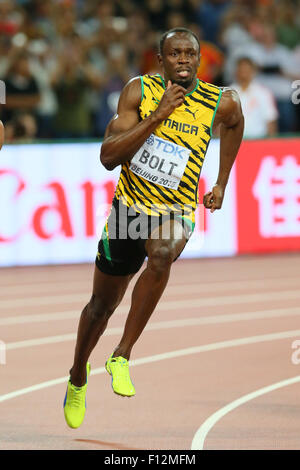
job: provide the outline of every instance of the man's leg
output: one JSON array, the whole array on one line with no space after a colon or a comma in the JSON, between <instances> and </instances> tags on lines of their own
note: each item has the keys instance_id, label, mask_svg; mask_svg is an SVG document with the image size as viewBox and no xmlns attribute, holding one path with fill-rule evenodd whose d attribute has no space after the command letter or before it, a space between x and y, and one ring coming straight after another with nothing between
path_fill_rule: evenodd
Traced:
<instances>
[{"instance_id":1,"label":"man's leg","mask_svg":"<svg viewBox=\"0 0 300 470\"><path fill-rule=\"evenodd\" d=\"M166 239L161 238L157 238L157 233L162 234L164 229L164 224L156 229L151 235L145 245L148 257L147 267L140 276L135 285L132 295L131 307L127 318L123 335L119 344L115 350L113 355L114 357L121 356L128 360L133 346L144 329L160 298L168 282L171 266L173 262L182 251L187 241L183 227L178 221L172 220L166 224L170 224L170 238Z\"/></svg>"},{"instance_id":2,"label":"man's leg","mask_svg":"<svg viewBox=\"0 0 300 470\"><path fill-rule=\"evenodd\" d=\"M78 327L76 347L75 348L74 362L71 371L71 383L76 386L80 387L84 385L86 381L86 364L91 353L106 328L108 321L110 317L121 301L128 286L129 282L133 275L121 276L114 276L102 273L95 265L93 288L93 293L89 302L85 307L82 312Z\"/></svg>"}]
</instances>

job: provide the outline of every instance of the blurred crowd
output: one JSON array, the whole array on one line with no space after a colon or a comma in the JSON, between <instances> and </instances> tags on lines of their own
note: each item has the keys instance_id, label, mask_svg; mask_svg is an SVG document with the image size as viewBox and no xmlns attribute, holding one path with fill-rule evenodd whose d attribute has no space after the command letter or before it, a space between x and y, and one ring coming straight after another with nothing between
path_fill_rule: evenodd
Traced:
<instances>
[{"instance_id":1,"label":"blurred crowd","mask_svg":"<svg viewBox=\"0 0 300 470\"><path fill-rule=\"evenodd\" d=\"M0 105L0 117L6 126L6 142L12 142L22 139L36 139L101 138L109 121L115 112L120 92L127 81L135 75L158 72L157 54L160 35L166 30L179 26L190 28L199 36L201 44L201 63L197 73L200 79L222 86L234 86L240 93L245 114L249 115L246 128L246 137L268 136L277 133L300 132L300 118L299 105L292 98L300 79L300 0L72 0L0 0L0 78L6 84L6 105Z\"/></svg>"}]
</instances>

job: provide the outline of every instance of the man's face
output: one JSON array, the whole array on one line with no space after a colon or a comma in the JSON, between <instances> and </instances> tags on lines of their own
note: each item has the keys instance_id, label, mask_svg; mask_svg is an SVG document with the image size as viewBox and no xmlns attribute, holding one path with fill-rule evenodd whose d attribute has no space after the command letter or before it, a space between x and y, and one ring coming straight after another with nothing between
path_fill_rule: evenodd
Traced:
<instances>
[{"instance_id":1,"label":"man's face","mask_svg":"<svg viewBox=\"0 0 300 470\"><path fill-rule=\"evenodd\" d=\"M171 33L164 42L162 54L158 56L159 62L163 68L165 73L165 81L171 80L172 83L176 83L187 89L192 84L196 77L197 70L200 63L200 53L198 43L194 37L186 33Z\"/></svg>"},{"instance_id":2,"label":"man's face","mask_svg":"<svg viewBox=\"0 0 300 470\"><path fill-rule=\"evenodd\" d=\"M238 83L243 82L251 82L254 77L255 73L255 69L254 65L250 62L246 60L241 60L238 64L236 70L236 78Z\"/></svg>"}]
</instances>

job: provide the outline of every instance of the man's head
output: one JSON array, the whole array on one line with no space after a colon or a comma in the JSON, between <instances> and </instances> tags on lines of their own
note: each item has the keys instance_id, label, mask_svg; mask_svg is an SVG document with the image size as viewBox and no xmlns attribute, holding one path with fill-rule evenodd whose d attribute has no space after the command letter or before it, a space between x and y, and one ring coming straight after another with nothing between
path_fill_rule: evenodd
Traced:
<instances>
[{"instance_id":1,"label":"man's head","mask_svg":"<svg viewBox=\"0 0 300 470\"><path fill-rule=\"evenodd\" d=\"M159 64L163 67L166 81L170 79L172 83L176 83L187 89L196 79L197 70L200 63L200 45L199 40L193 32L185 28L174 28L163 34L160 40L158 58Z\"/></svg>"},{"instance_id":2,"label":"man's head","mask_svg":"<svg viewBox=\"0 0 300 470\"><path fill-rule=\"evenodd\" d=\"M257 71L257 67L256 65L250 57L241 57L237 60L235 73L237 82L241 85L247 85L252 81L255 76Z\"/></svg>"}]
</instances>

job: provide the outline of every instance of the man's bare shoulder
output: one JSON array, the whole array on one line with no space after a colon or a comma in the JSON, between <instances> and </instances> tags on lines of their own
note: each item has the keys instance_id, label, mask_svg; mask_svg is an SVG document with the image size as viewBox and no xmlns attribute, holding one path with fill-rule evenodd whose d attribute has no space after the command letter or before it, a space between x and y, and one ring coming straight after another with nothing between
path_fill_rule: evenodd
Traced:
<instances>
[{"instance_id":1,"label":"man's bare shoulder","mask_svg":"<svg viewBox=\"0 0 300 470\"><path fill-rule=\"evenodd\" d=\"M141 76L135 76L128 81L124 87L124 89L141 89Z\"/></svg>"},{"instance_id":2,"label":"man's bare shoulder","mask_svg":"<svg viewBox=\"0 0 300 470\"><path fill-rule=\"evenodd\" d=\"M217 110L215 122L216 125L222 123L230 125L237 121L237 120L243 116L240 99L238 93L235 89L228 87L221 87L222 93L219 105Z\"/></svg>"},{"instance_id":3,"label":"man's bare shoulder","mask_svg":"<svg viewBox=\"0 0 300 470\"><path fill-rule=\"evenodd\" d=\"M138 110L141 102L142 96L142 91L141 80L139 76L137 76L128 81L124 87L120 95L116 114L112 118L108 124L106 128L104 136L104 140L114 134L127 130L135 125L139 122L139 114Z\"/></svg>"},{"instance_id":4,"label":"man's bare shoulder","mask_svg":"<svg viewBox=\"0 0 300 470\"><path fill-rule=\"evenodd\" d=\"M222 93L222 94L221 98L218 110L219 109L224 112L229 111L233 111L241 106L238 92L234 89L229 87L223 87L222 89L221 87Z\"/></svg>"},{"instance_id":5,"label":"man's bare shoulder","mask_svg":"<svg viewBox=\"0 0 300 470\"><path fill-rule=\"evenodd\" d=\"M124 87L121 93L119 104L119 105L123 106L136 107L140 104L142 97L142 91L141 78L140 76L136 76L129 80Z\"/></svg>"}]
</instances>

